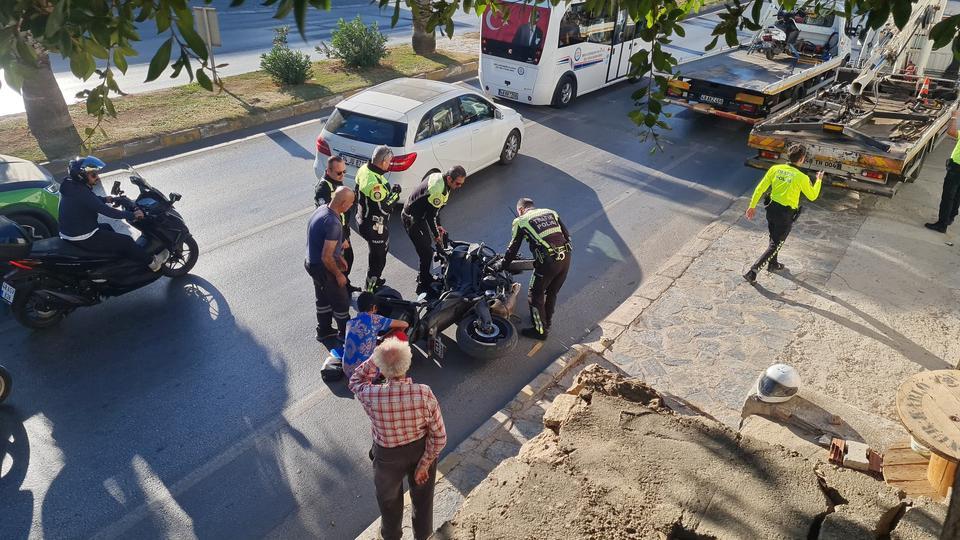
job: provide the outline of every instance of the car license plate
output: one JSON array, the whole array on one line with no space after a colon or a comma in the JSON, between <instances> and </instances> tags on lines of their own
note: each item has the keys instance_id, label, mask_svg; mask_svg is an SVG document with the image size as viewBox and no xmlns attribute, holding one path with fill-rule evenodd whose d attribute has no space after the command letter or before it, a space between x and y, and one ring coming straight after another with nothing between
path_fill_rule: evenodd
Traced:
<instances>
[{"instance_id":1,"label":"car license plate","mask_svg":"<svg viewBox=\"0 0 960 540\"><path fill-rule=\"evenodd\" d=\"M341 154L340 157L343 158L345 163L349 166L359 168L367 164L368 160L358 158L347 155Z\"/></svg>"},{"instance_id":2,"label":"car license plate","mask_svg":"<svg viewBox=\"0 0 960 540\"><path fill-rule=\"evenodd\" d=\"M0 293L2 293L2 299L8 303L12 304L14 299L16 289L11 285L5 282L4 282L0 288Z\"/></svg>"},{"instance_id":3,"label":"car license plate","mask_svg":"<svg viewBox=\"0 0 960 540\"><path fill-rule=\"evenodd\" d=\"M510 91L503 89L498 89L498 95L509 99L518 100L519 96L518 92Z\"/></svg>"},{"instance_id":4,"label":"car license plate","mask_svg":"<svg viewBox=\"0 0 960 540\"><path fill-rule=\"evenodd\" d=\"M724 103L724 99L720 97L707 95L700 95L699 99L701 102L710 103L721 105Z\"/></svg>"}]
</instances>

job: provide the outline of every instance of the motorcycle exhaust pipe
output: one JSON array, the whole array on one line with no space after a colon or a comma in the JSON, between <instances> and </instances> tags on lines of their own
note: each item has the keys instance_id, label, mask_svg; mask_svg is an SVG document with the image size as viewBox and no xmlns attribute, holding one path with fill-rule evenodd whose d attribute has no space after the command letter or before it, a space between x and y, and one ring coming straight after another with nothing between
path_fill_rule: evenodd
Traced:
<instances>
[{"instance_id":1,"label":"motorcycle exhaust pipe","mask_svg":"<svg viewBox=\"0 0 960 540\"><path fill-rule=\"evenodd\" d=\"M34 292L45 300L50 301L58 301L69 306L85 306L94 305L96 302L80 296L48 290L38 290Z\"/></svg>"}]
</instances>

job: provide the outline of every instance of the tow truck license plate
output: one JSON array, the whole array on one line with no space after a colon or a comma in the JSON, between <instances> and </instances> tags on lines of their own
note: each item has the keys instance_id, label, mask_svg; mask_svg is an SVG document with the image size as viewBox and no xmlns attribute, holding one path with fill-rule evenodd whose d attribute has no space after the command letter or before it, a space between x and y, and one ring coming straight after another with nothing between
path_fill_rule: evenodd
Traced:
<instances>
[{"instance_id":1,"label":"tow truck license plate","mask_svg":"<svg viewBox=\"0 0 960 540\"><path fill-rule=\"evenodd\" d=\"M0 288L0 293L2 293L2 299L8 303L12 304L14 299L15 293L15 288L8 283L4 282Z\"/></svg>"},{"instance_id":2,"label":"tow truck license plate","mask_svg":"<svg viewBox=\"0 0 960 540\"><path fill-rule=\"evenodd\" d=\"M711 103L720 105L724 105L724 100L722 97L706 95L701 94L699 98L700 102Z\"/></svg>"},{"instance_id":3,"label":"tow truck license plate","mask_svg":"<svg viewBox=\"0 0 960 540\"><path fill-rule=\"evenodd\" d=\"M518 100L519 96L518 92L510 91L503 89L498 89L498 95L509 99Z\"/></svg>"}]
</instances>

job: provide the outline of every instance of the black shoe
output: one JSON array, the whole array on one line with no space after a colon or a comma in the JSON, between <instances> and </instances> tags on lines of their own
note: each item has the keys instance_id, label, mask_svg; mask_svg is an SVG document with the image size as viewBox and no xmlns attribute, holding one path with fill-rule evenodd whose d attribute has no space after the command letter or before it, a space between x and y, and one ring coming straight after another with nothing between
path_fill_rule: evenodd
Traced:
<instances>
[{"instance_id":1,"label":"black shoe","mask_svg":"<svg viewBox=\"0 0 960 540\"><path fill-rule=\"evenodd\" d=\"M352 293L362 292L363 290L362 288L354 286L352 283L348 283L347 288L348 294L354 294Z\"/></svg>"},{"instance_id":2,"label":"black shoe","mask_svg":"<svg viewBox=\"0 0 960 540\"><path fill-rule=\"evenodd\" d=\"M316 336L316 340L322 343L328 339L338 337L339 333L337 329L331 328L325 330L317 329Z\"/></svg>"},{"instance_id":3,"label":"black shoe","mask_svg":"<svg viewBox=\"0 0 960 540\"><path fill-rule=\"evenodd\" d=\"M752 269L743 275L743 277L747 282L752 284L756 282L757 274L756 270Z\"/></svg>"},{"instance_id":4,"label":"black shoe","mask_svg":"<svg viewBox=\"0 0 960 540\"><path fill-rule=\"evenodd\" d=\"M785 265L783 263L777 262L770 262L767 267L767 271L771 272L782 271L786 269Z\"/></svg>"},{"instance_id":5,"label":"black shoe","mask_svg":"<svg viewBox=\"0 0 960 540\"><path fill-rule=\"evenodd\" d=\"M542 333L531 327L529 328L525 328L520 331L522 336L542 341L547 339L547 333L545 332Z\"/></svg>"},{"instance_id":6,"label":"black shoe","mask_svg":"<svg viewBox=\"0 0 960 540\"><path fill-rule=\"evenodd\" d=\"M931 223L925 223L924 226L929 229L942 233L946 233L947 226L939 223L940 222L933 222Z\"/></svg>"}]
</instances>

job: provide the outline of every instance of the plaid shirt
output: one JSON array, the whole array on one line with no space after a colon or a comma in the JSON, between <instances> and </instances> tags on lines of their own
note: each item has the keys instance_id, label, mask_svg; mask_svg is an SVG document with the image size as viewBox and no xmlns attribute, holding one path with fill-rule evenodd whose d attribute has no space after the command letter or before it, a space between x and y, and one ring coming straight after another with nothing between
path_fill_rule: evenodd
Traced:
<instances>
[{"instance_id":1,"label":"plaid shirt","mask_svg":"<svg viewBox=\"0 0 960 540\"><path fill-rule=\"evenodd\" d=\"M371 359L359 365L350 378L349 387L370 417L373 439L380 447L391 448L411 443L426 436L426 447L418 465L425 468L436 459L446 443L447 437L438 402L429 386L415 383L408 377L381 384L373 384L379 372Z\"/></svg>"}]
</instances>

